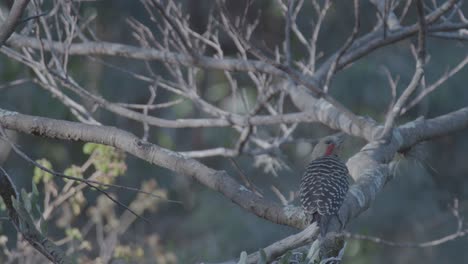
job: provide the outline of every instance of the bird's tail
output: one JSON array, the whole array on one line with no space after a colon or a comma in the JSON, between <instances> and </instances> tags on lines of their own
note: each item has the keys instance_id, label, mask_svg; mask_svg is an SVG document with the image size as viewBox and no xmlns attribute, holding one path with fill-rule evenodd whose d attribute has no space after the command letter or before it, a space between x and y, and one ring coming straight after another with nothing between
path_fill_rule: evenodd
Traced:
<instances>
[{"instance_id":1,"label":"bird's tail","mask_svg":"<svg viewBox=\"0 0 468 264\"><path fill-rule=\"evenodd\" d=\"M328 225L330 221L331 217L330 216L322 215L321 215L317 212L316 212L312 214L312 218L310 220L310 224L316 222L320 229L320 233L322 237L325 237L326 233L327 233Z\"/></svg>"},{"instance_id":2,"label":"bird's tail","mask_svg":"<svg viewBox=\"0 0 468 264\"><path fill-rule=\"evenodd\" d=\"M322 237L325 237L327 232L328 226L329 223L331 218L330 216L322 215L317 215L317 222L320 229L320 233Z\"/></svg>"}]
</instances>

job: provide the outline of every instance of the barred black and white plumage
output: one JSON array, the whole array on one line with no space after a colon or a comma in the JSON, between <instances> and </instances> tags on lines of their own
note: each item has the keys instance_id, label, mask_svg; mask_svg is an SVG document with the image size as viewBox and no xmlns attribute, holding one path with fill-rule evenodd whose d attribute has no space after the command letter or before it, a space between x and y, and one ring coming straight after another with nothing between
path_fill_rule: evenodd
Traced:
<instances>
[{"instance_id":1,"label":"barred black and white plumage","mask_svg":"<svg viewBox=\"0 0 468 264\"><path fill-rule=\"evenodd\" d=\"M331 136L318 143L314 150L312 162L307 166L302 178L300 186L300 198L303 209L310 219L311 223L317 221L320 228L321 235L325 236L327 227L330 217L336 215L341 207L347 193L349 185L348 180L348 170L346 166L338 157L335 153L337 146L342 142Z\"/></svg>"}]
</instances>

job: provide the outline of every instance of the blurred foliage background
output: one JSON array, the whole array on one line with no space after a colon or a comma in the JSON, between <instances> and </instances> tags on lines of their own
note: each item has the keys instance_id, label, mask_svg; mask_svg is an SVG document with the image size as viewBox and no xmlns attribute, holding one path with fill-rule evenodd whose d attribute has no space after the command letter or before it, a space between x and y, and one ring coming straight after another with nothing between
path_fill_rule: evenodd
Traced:
<instances>
[{"instance_id":1,"label":"blurred foliage background","mask_svg":"<svg viewBox=\"0 0 468 264\"><path fill-rule=\"evenodd\" d=\"M241 251L253 252L298 230L273 224L244 211L220 195L184 177L146 163L131 156L125 156L122 170L118 172L112 182L131 187L151 186L183 204L169 203L163 200L153 201L153 210L144 210L144 215L151 223L136 219L120 238L120 248L114 252L115 256L126 256L130 263L178 263L216 262L238 257ZM352 222L348 229L354 233L368 234L395 241L415 242L435 239L455 231L457 222L449 210L454 199L459 199L461 215L467 215L468 179L468 129L427 143L418 148L417 158L402 154L399 168L394 178L378 196L372 207ZM355 112L382 121L390 99L390 89L383 68L388 67L393 76L400 76L400 89L409 82L414 70L414 60L408 45L414 40L406 40L375 51L336 75L331 88L332 95ZM136 72L144 71L144 62L110 57L92 59L75 56L71 61L71 73L90 90L98 92L110 100L128 103L146 103L148 96L147 84L137 80L121 71L105 65L102 61ZM467 244L468 238L464 237L436 247L423 248L393 248L359 240L349 240L345 263L464 263L468 258ZM254 157L242 156L235 159L244 172L267 198L280 202L270 188L275 185L285 195L297 189L303 168L308 163L312 144L305 142L284 145L282 158L287 166L276 174L265 171L262 166L255 166ZM125 22L126 17L135 17L144 22L146 15L139 1L119 0L104 0L81 4L82 12L98 14L94 26L100 40L138 45L131 36L131 30ZM0 88L0 107L22 113L67 120L75 120L66 107L35 84L28 82L17 86ZM183 129L151 128L149 141L174 150L187 151L219 146L232 146L235 142L233 132L227 128ZM48 160L57 171L64 171L73 165L82 166L93 151L83 152L84 144L40 138L21 134L12 135L22 149L32 157ZM466 106L468 102L468 69L463 69L399 121L404 122L421 116L432 117ZM83 228L93 216L93 211L110 206L117 219L124 211L115 205L100 205L100 194L85 187L79 213L72 216L60 226L56 224L64 217L66 209L58 210L51 218L48 232L51 237L73 237L72 227ZM326 54L337 49L349 35L353 24L352 1L342 1L334 4L325 20L319 39L319 49ZM254 1L248 18L253 19L260 13L260 22L253 41L271 49L281 45L284 38L284 22L274 1ZM454 66L467 51L466 43L429 38L428 45L429 63L426 69L426 77L429 84L440 77L449 66ZM221 71L204 71L197 80L199 91L210 101L221 105L229 89ZM35 168L14 154L0 153L2 164L19 187L30 190ZM193 28L202 31L207 23L207 11L214 7L211 0L186 0L181 2L186 13L190 15ZM19 64L0 55L0 83L25 78L32 78L32 73ZM142 125L98 109L95 114L104 124L119 127L137 134L142 134ZM190 102L185 102L168 111L163 109L155 115L169 118L197 116L197 111ZM319 124L301 124L294 136L301 138L316 138L333 132ZM376 22L375 7L366 1L362 1L362 32L371 29ZM228 158L209 158L202 161L211 167L228 171L235 178L239 173ZM9 237L6 247L15 247L14 229L4 220L1 224L1 232ZM109 190L124 203L129 204L140 198L132 192ZM345 148L345 156L349 157L363 145L363 140L349 139ZM230 13L236 15L243 11L245 0L227 1ZM310 24L307 15L313 7L307 2L298 23L306 31ZM240 85L254 101L255 89L246 77ZM88 240L96 244L95 230L90 230L76 241ZM81 252L91 259L97 255L96 248L83 248ZM303 51L293 38L293 57L300 58ZM224 46L225 54L232 54L234 47L227 41ZM67 183L54 178L57 190L61 190ZM40 190L44 190L45 183L37 180ZM167 94L161 93L158 98L166 101ZM159 62L151 62L155 68L160 67ZM414 13L407 20L414 20Z\"/></svg>"}]
</instances>

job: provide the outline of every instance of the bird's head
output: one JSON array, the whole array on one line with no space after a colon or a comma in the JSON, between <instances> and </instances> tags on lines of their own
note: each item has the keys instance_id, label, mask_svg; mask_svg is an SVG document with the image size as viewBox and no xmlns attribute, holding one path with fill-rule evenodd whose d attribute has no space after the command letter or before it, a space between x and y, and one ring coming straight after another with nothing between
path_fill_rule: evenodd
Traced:
<instances>
[{"instance_id":1,"label":"bird's head","mask_svg":"<svg viewBox=\"0 0 468 264\"><path fill-rule=\"evenodd\" d=\"M336 133L338 134L331 135L323 138L318 141L313 150L312 155L313 160L314 160L321 157L331 155L337 155L338 151L342 145L343 141L344 141L345 135L344 133Z\"/></svg>"}]
</instances>

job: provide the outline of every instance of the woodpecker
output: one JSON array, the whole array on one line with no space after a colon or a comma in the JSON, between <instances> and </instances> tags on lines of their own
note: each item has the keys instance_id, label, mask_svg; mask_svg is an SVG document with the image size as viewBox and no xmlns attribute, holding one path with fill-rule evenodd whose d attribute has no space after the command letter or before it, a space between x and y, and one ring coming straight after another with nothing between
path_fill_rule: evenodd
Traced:
<instances>
[{"instance_id":1,"label":"woodpecker","mask_svg":"<svg viewBox=\"0 0 468 264\"><path fill-rule=\"evenodd\" d=\"M328 223L332 216L337 214L343 202L349 187L348 178L349 173L345 164L337 157L337 152L344 138L344 134L338 134L325 137L320 140L313 149L312 156L312 160L306 168L300 183L300 198L302 207L311 223L316 222L320 229L321 236L326 237Z\"/></svg>"}]
</instances>

